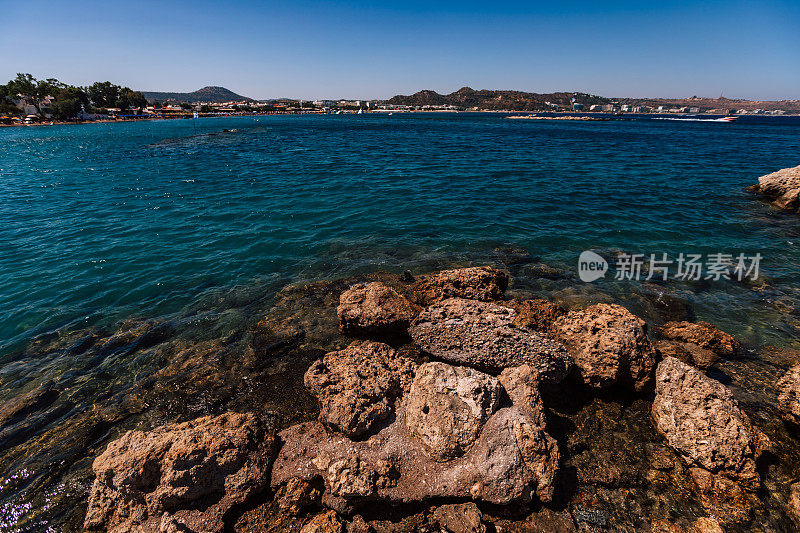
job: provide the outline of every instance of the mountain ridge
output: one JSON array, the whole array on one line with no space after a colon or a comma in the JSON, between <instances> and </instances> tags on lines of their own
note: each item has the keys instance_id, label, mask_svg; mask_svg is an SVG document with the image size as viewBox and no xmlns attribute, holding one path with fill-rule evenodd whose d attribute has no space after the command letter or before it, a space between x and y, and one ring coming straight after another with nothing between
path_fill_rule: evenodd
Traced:
<instances>
[{"instance_id":1,"label":"mountain ridge","mask_svg":"<svg viewBox=\"0 0 800 533\"><path fill-rule=\"evenodd\" d=\"M141 91L149 102L163 102L198 103L222 103L232 101L254 101L253 99L237 94L224 87L218 86L207 86L195 91L186 93L178 92Z\"/></svg>"}]
</instances>

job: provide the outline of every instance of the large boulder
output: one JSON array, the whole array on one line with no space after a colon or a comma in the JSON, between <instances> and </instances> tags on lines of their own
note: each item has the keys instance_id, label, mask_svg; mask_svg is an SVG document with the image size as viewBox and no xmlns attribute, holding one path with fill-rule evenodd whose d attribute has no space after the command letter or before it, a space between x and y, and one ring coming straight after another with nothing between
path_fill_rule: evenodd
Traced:
<instances>
[{"instance_id":1,"label":"large boulder","mask_svg":"<svg viewBox=\"0 0 800 533\"><path fill-rule=\"evenodd\" d=\"M135 530L143 532L159 532L163 524L168 524L180 531L221 531L224 527L223 518L226 512L267 486L271 464L277 443L263 421L253 414L226 413L218 416L207 416L188 422L159 427L149 432L131 431L109 444L105 451L95 459L92 467L96 477L91 490L84 527L119 532Z\"/></svg>"},{"instance_id":2,"label":"large boulder","mask_svg":"<svg viewBox=\"0 0 800 533\"><path fill-rule=\"evenodd\" d=\"M502 299L509 282L509 278L506 272L489 267L470 267L443 271L433 274L420 277L412 288L415 300L420 304L426 306L439 301L450 298L461 298L485 301L493 301Z\"/></svg>"},{"instance_id":3,"label":"large boulder","mask_svg":"<svg viewBox=\"0 0 800 533\"><path fill-rule=\"evenodd\" d=\"M477 372L466 370L439 371L434 367L423 368L423 376L433 375L434 385L443 391L442 406L450 400L463 413L462 407L474 403L479 413L490 413L472 444L464 447L464 434L448 420L441 421L443 431L461 440L463 452L445 461L432 457L420 439L411 429L420 423L411 423L405 410L406 401L398 403L393 421L367 440L355 441L329 430L319 422L302 423L284 430L280 435L284 443L273 468L272 485L278 488L292 478L312 479L321 478L326 488L322 504L345 513L366 502L381 501L386 503L417 502L443 498L464 498L497 504L526 503L535 496L543 502L552 499L559 460L557 444L545 431L544 417L530 413L543 413L542 404L516 406L514 398L525 398L530 402L540 402L538 395L524 389L535 390L538 385L538 374L528 367L508 382L514 392L508 394L513 404L495 410L493 396L497 386L487 377L479 377ZM475 394L459 388L459 380L463 388L474 383L480 390ZM436 384L437 380L455 386L455 390ZM414 408L424 409L424 402L412 401ZM436 420L423 421L432 427Z\"/></svg>"},{"instance_id":4,"label":"large boulder","mask_svg":"<svg viewBox=\"0 0 800 533\"><path fill-rule=\"evenodd\" d=\"M597 388L604 388L619 384L631 387L637 391L643 390L650 384L656 363L656 352L647 336L646 323L619 305L600 303L579 311L573 311L558 319L553 325L554 334L567 348L572 355L582 380L588 385Z\"/></svg>"},{"instance_id":5,"label":"large boulder","mask_svg":"<svg viewBox=\"0 0 800 533\"><path fill-rule=\"evenodd\" d=\"M778 394L778 409L781 416L785 421L796 425L800 425L800 364L792 368L783 375L777 384Z\"/></svg>"},{"instance_id":6,"label":"large boulder","mask_svg":"<svg viewBox=\"0 0 800 533\"><path fill-rule=\"evenodd\" d=\"M761 483L756 467L756 460L767 445L766 437L752 425L746 414L742 412L729 389L696 369L669 356L659 364L656 374L656 394L652 407L652 417L657 429L666 439L669 445L683 458L699 485L718 488L728 480L748 491L756 491Z\"/></svg>"},{"instance_id":7,"label":"large boulder","mask_svg":"<svg viewBox=\"0 0 800 533\"><path fill-rule=\"evenodd\" d=\"M393 289L379 282L372 282L354 285L341 294L337 311L341 330L346 333L379 333L387 334L404 332L420 309L412 304L403 296Z\"/></svg>"},{"instance_id":8,"label":"large boulder","mask_svg":"<svg viewBox=\"0 0 800 533\"><path fill-rule=\"evenodd\" d=\"M502 387L496 378L467 367L457 367L437 362L422 364L417 371L409 393L404 399L408 428L418 438L426 452L435 460L445 461L462 455L477 438L485 422L498 407Z\"/></svg>"},{"instance_id":9,"label":"large boulder","mask_svg":"<svg viewBox=\"0 0 800 533\"><path fill-rule=\"evenodd\" d=\"M695 323L682 321L680 322L668 322L661 329L661 335L666 339L685 344L684 348L691 351L704 350L721 357L733 357L742 350L740 343L731 335L706 322L699 322ZM705 358L713 358L710 354Z\"/></svg>"},{"instance_id":10,"label":"large boulder","mask_svg":"<svg viewBox=\"0 0 800 533\"><path fill-rule=\"evenodd\" d=\"M334 430L352 437L358 437L373 429L377 424L389 417L395 400L409 384L414 371L414 364L408 359L400 356L389 345L371 341L356 341L343 350L328 353L320 360L314 362L305 375L305 386L318 398L320 406L319 420Z\"/></svg>"},{"instance_id":11,"label":"large boulder","mask_svg":"<svg viewBox=\"0 0 800 533\"><path fill-rule=\"evenodd\" d=\"M760 177L758 185L755 189L781 209L797 210L800 205L800 166L787 168Z\"/></svg>"},{"instance_id":12,"label":"large boulder","mask_svg":"<svg viewBox=\"0 0 800 533\"><path fill-rule=\"evenodd\" d=\"M527 364L538 368L543 379L559 381L565 376L570 366L569 357L562 345L543 334L514 324L517 314L513 309L492 303L453 298L433 305L424 310L414 321L409 329L410 335L423 350L440 359L453 363L494 370Z\"/></svg>"}]
</instances>

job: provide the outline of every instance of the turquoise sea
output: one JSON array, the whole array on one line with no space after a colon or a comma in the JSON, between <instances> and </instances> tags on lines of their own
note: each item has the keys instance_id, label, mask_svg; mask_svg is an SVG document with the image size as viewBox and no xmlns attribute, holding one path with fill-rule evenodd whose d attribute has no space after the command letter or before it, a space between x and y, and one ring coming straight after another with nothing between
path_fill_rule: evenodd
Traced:
<instances>
[{"instance_id":1,"label":"turquoise sea","mask_svg":"<svg viewBox=\"0 0 800 533\"><path fill-rule=\"evenodd\" d=\"M575 271L579 252L587 248L624 250L633 253L762 253L762 268L774 291L768 298L794 298L800 263L800 240L797 221L764 205L743 190L761 175L800 162L800 118L767 119L731 124L652 121L569 122L506 120L495 114L284 116L1 129L0 134L0 310L0 346L5 354L33 335L58 328L88 325L133 316L158 316L177 311L210 289L270 281L278 286L292 280L339 276L370 269L404 269L422 255L478 254L502 245L522 247L541 260ZM705 311L714 318L746 319L762 301L730 301L710 290L715 307Z\"/></svg>"},{"instance_id":2,"label":"turquoise sea","mask_svg":"<svg viewBox=\"0 0 800 533\"><path fill-rule=\"evenodd\" d=\"M800 217L778 211L744 190L761 175L800 164L800 119L793 117L752 117L733 123L621 120L599 122L508 120L498 114L396 114L273 116L0 129L0 399L5 401L50 379L68 392L69 404L21 433L0 433L0 447L22 446L75 419L102 398L123 397L132 385L152 375L158 364L140 353L84 356L81 351L57 344L75 332L116 329L126 319L166 321L203 340L225 338L268 312L274 294L289 283L333 279L376 271L419 273L446 265L499 264L512 270L514 289L577 303L610 299L623 302L653 322L669 318L656 313L664 299L736 335L753 354L768 347L800 349ZM83 500L90 460L117 430L112 419L56 458L40 441L40 453L0 453L0 472L7 484L0 484L0 525L33 531L45 524L80 523L72 505ZM648 282L607 278L588 285L577 280L578 255L590 248L611 259L618 253L762 254L758 281ZM184 405L151 416L159 422L190 416ZM54 492L69 494L61 505L42 503ZM120 425L139 423L123 417Z\"/></svg>"}]
</instances>

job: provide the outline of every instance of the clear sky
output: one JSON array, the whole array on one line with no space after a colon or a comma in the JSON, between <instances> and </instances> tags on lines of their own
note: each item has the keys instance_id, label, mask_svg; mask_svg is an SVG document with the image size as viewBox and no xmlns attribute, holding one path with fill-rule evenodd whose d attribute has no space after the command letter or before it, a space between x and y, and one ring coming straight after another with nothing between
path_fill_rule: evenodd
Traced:
<instances>
[{"instance_id":1,"label":"clear sky","mask_svg":"<svg viewBox=\"0 0 800 533\"><path fill-rule=\"evenodd\" d=\"M462 87L523 90L537 92L580 91L609 96L686 97L693 95L759 99L800 98L800 0L649 1L555 0L546 2L452 1L347 2L323 1L266 2L253 0L207 1L74 1L0 0L0 79L3 83L17 72L29 72L38 78L53 77L78 85L107 80L140 90L191 91L206 85L220 85L253 98L384 98L428 88L447 93Z\"/></svg>"}]
</instances>

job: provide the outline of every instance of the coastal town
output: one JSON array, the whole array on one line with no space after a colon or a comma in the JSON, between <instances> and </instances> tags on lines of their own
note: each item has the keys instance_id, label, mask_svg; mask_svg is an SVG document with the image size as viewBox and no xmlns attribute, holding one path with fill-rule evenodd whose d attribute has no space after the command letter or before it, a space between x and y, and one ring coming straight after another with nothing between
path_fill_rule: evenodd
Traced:
<instances>
[{"instance_id":1,"label":"coastal town","mask_svg":"<svg viewBox=\"0 0 800 533\"><path fill-rule=\"evenodd\" d=\"M567 117L578 114L591 118L594 114L631 115L663 114L668 115L771 115L775 116L800 114L800 101L756 102L722 98L712 99L694 97L683 100L652 100L612 99L584 93L554 93L550 95L512 91L475 91L469 88L463 88L449 95L440 95L432 91L422 91L410 96L396 96L388 100L334 99L305 100L288 98L256 100L239 95L221 87L206 87L193 93L151 93L136 91L107 82L97 82L87 87L77 87L64 84L54 79L38 80L29 74L18 74L16 79L0 86L0 125L24 125L159 119L177 119L209 117L285 114L346 114L430 112L495 112L504 113L525 112L566 114Z\"/></svg>"}]
</instances>

